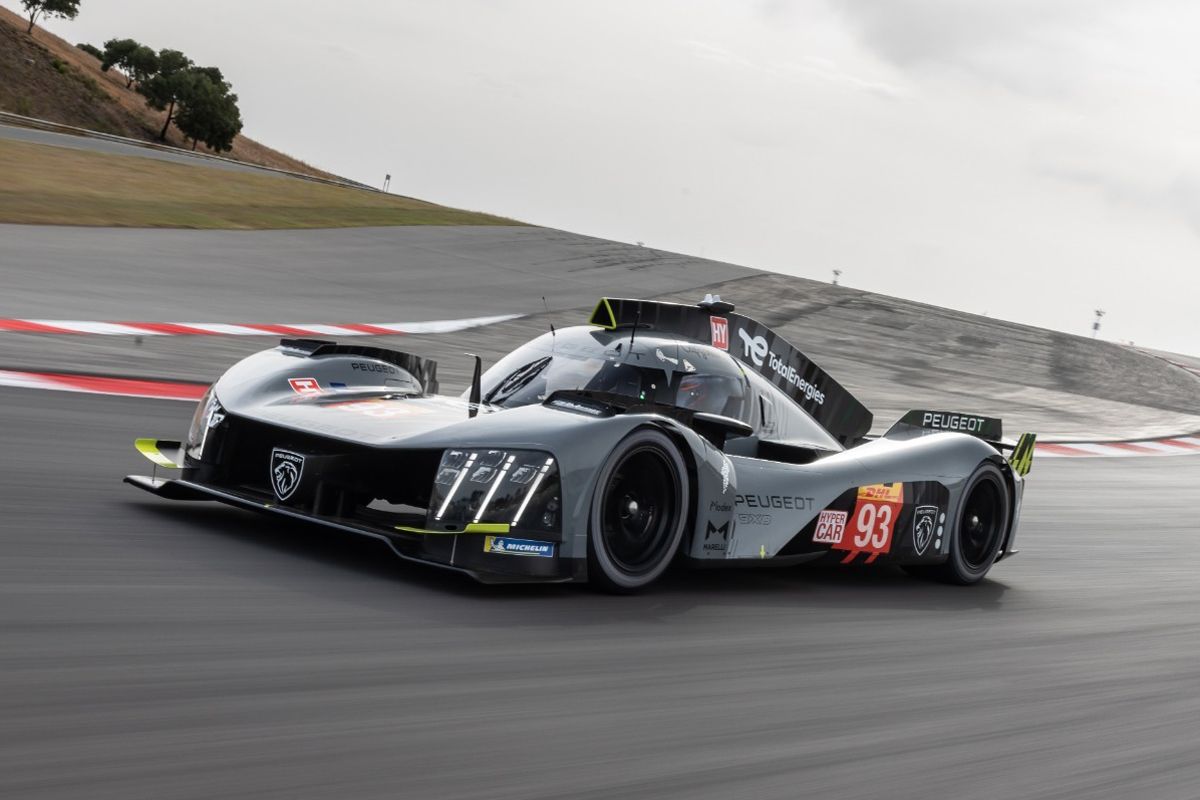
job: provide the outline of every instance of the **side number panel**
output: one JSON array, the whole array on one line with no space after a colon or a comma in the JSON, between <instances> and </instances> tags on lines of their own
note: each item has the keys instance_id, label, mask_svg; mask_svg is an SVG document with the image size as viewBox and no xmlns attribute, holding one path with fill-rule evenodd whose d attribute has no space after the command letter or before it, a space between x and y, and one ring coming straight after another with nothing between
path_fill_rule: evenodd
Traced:
<instances>
[{"instance_id":1,"label":"side number panel","mask_svg":"<svg viewBox=\"0 0 1200 800\"><path fill-rule=\"evenodd\" d=\"M903 508L903 483L867 485L858 489L856 503L851 516L851 531L849 536L842 537L842 541L832 545L832 549L848 551L843 563L851 562L859 553L867 554L866 563L871 563L880 555L890 553L895 528Z\"/></svg>"}]
</instances>

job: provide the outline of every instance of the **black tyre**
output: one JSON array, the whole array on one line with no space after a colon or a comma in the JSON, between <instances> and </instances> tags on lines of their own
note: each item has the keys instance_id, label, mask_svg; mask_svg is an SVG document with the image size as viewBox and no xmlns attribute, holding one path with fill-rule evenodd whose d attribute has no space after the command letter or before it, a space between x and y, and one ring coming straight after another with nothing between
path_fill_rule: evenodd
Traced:
<instances>
[{"instance_id":1,"label":"black tyre","mask_svg":"<svg viewBox=\"0 0 1200 800\"><path fill-rule=\"evenodd\" d=\"M668 568L682 540L687 519L690 487L686 465L677 448L667 436L655 430L643 429L630 434L612 452L600 473L592 503L589 534L589 580L601 589L618 593L633 592L648 586Z\"/></svg>"},{"instance_id":2,"label":"black tyre","mask_svg":"<svg viewBox=\"0 0 1200 800\"><path fill-rule=\"evenodd\" d=\"M956 521L951 534L948 560L942 564L911 569L911 573L952 584L967 585L978 583L985 577L998 555L1008 528L1011 512L1011 500L1004 476L994 462L986 461L979 465L967 482Z\"/></svg>"}]
</instances>

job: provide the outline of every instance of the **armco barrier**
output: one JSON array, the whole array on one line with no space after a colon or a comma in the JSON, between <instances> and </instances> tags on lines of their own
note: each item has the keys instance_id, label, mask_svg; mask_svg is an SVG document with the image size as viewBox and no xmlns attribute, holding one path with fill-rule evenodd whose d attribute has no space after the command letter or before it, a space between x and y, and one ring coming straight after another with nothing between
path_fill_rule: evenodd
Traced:
<instances>
[{"instance_id":1,"label":"armco barrier","mask_svg":"<svg viewBox=\"0 0 1200 800\"><path fill-rule=\"evenodd\" d=\"M382 193L379 189L353 181L325 178L283 169L256 164L209 153L199 152L158 143L114 135L41 119L0 111L0 124L43 130L51 132L110 141L142 148L170 153L200 160L218 161L314 182L378 193Z\"/></svg>"}]
</instances>

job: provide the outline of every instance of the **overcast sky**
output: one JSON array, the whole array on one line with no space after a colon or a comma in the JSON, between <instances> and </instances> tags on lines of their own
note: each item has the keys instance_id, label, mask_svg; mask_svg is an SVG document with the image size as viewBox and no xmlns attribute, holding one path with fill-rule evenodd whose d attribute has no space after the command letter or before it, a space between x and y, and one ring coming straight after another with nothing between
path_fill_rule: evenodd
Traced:
<instances>
[{"instance_id":1,"label":"overcast sky","mask_svg":"<svg viewBox=\"0 0 1200 800\"><path fill-rule=\"evenodd\" d=\"M1158 1L982 0L356 0L352 2L83 0L79 19L48 26L73 42L130 36L220 67L239 93L248 135L333 172L377 185L389 171L394 192L575 231L825 280L836 267L847 285L1086 335L1095 308L1106 309L1103 337L1200 354L1200 101L1200 3Z\"/></svg>"}]
</instances>

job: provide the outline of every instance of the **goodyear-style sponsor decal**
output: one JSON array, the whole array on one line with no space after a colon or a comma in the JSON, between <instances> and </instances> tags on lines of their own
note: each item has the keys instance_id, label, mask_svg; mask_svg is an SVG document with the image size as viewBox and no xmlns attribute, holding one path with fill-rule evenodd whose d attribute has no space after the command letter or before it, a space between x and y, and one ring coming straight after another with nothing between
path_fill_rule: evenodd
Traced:
<instances>
[{"instance_id":1,"label":"goodyear-style sponsor decal","mask_svg":"<svg viewBox=\"0 0 1200 800\"><path fill-rule=\"evenodd\" d=\"M850 563L861 553L867 554L866 563L872 563L878 556L890 553L894 537L895 528L903 509L903 483L879 484L859 487L855 507L849 518L851 523L849 535L843 537L842 541L832 545L832 549L848 551L841 563Z\"/></svg>"},{"instance_id":2,"label":"goodyear-style sponsor decal","mask_svg":"<svg viewBox=\"0 0 1200 800\"><path fill-rule=\"evenodd\" d=\"M523 556L546 557L554 557L554 543L497 536L485 536L483 547L484 551L488 553Z\"/></svg>"}]
</instances>

